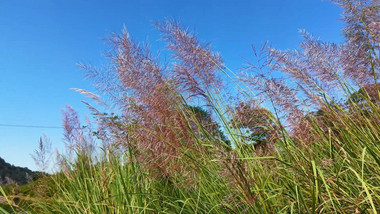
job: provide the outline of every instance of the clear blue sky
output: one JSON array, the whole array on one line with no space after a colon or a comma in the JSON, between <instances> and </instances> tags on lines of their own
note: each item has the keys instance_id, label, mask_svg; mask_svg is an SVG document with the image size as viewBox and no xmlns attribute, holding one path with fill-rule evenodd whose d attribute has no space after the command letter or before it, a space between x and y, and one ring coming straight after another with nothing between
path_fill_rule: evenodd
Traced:
<instances>
[{"instance_id":1,"label":"clear blue sky","mask_svg":"<svg viewBox=\"0 0 380 214\"><path fill-rule=\"evenodd\" d=\"M176 19L191 29L196 31L202 41L211 42L214 49L222 54L227 66L233 69L241 68L244 62L243 58L252 59L251 44L261 45L268 40L277 49L295 49L300 41L299 29L305 29L324 40L337 42L342 41L340 15L341 9L327 1L317 0L252 0L248 1L228 0L139 0L126 0L122 1L110 0L97 1L59 0L0 0L0 124L51 126L61 126L61 110L67 102L81 113L86 112L84 106L80 101L84 97L69 89L74 88L92 89L90 82L86 81L76 63L81 62L99 65L104 61L102 51L108 48L101 39L113 32L120 32L124 25L133 37L138 40L150 40L154 48L162 47L162 44L157 44L159 37L151 22L171 18ZM37 169L30 155L37 146L38 139L44 133L51 138L54 147L62 149L62 129L0 127L0 157L15 165Z\"/></svg>"}]
</instances>

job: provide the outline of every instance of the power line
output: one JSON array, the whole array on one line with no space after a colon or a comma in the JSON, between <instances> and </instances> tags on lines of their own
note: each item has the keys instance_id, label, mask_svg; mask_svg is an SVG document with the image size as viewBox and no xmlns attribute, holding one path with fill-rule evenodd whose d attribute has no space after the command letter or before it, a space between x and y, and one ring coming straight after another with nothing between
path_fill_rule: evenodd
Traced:
<instances>
[{"instance_id":1,"label":"power line","mask_svg":"<svg viewBox=\"0 0 380 214\"><path fill-rule=\"evenodd\" d=\"M28 125L12 124L0 124L0 127L8 127L23 128L44 128L57 129L61 129L64 127L58 126L48 126L32 125Z\"/></svg>"}]
</instances>

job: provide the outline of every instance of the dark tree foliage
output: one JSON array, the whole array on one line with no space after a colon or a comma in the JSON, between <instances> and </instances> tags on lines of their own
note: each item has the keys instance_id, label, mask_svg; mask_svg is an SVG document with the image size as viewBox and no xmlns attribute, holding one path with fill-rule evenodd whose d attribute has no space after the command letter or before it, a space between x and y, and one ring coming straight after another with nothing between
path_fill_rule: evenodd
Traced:
<instances>
[{"instance_id":1,"label":"dark tree foliage","mask_svg":"<svg viewBox=\"0 0 380 214\"><path fill-rule=\"evenodd\" d=\"M248 133L242 133L244 136L246 142L251 142L254 147L266 146L266 143L273 143L277 139L278 135L276 125L274 122L272 113L268 109L257 106L253 103L249 102L240 102L238 106L234 110L234 115L231 121L232 124L238 128L247 132Z\"/></svg>"},{"instance_id":2,"label":"dark tree foliage","mask_svg":"<svg viewBox=\"0 0 380 214\"><path fill-rule=\"evenodd\" d=\"M369 103L369 102L378 106L379 106L380 102L380 94L378 93L379 89L376 87L380 87L378 85L374 84L369 84L362 86L359 90L351 94L350 99L348 99L356 104L364 106L365 105ZM348 104L350 103L348 102L347 102Z\"/></svg>"},{"instance_id":3,"label":"dark tree foliage","mask_svg":"<svg viewBox=\"0 0 380 214\"><path fill-rule=\"evenodd\" d=\"M221 129L220 125L212 119L211 115L212 114L199 106L196 106L186 105L187 110L193 114L194 114L196 119L197 119L199 124L206 129L207 133L212 135L213 137L222 141L228 145L228 146L232 145ZM195 124L193 124L194 128L194 129L198 129ZM196 131L200 133L200 130Z\"/></svg>"},{"instance_id":4,"label":"dark tree foliage","mask_svg":"<svg viewBox=\"0 0 380 214\"><path fill-rule=\"evenodd\" d=\"M18 167L5 162L5 160L0 157L0 184L4 184L4 185L13 181L14 182L20 185L25 184L35 179L38 173L31 170L25 167Z\"/></svg>"}]
</instances>

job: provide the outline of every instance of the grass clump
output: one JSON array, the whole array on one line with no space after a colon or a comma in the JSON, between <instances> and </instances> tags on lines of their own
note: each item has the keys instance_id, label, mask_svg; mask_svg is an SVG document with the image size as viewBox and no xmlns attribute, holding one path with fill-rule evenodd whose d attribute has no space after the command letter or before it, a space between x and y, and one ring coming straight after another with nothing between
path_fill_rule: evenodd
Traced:
<instances>
[{"instance_id":1,"label":"grass clump","mask_svg":"<svg viewBox=\"0 0 380 214\"><path fill-rule=\"evenodd\" d=\"M98 88L98 92L104 94L108 100L103 102L97 94L76 89L98 103L97 107L85 102L92 112L96 121L95 128L89 123L83 126L74 110L69 105L63 113L64 135L69 155L60 155L60 172L47 178L53 185L48 186L50 196L23 206L24 211L35 213L313 213L378 213L380 205L380 95L378 83L379 61L378 31L375 24L378 8L375 1L334 1L344 8L346 42L342 44L327 43L316 39L306 33L298 51L279 51L264 45L260 53L253 52L258 59L256 64L250 64L243 74L236 74L224 66L220 55L211 51L211 47L200 42L197 38L178 23L169 20L155 24L173 55L170 66L162 66L148 48L133 41L125 30L121 35L115 34L109 41L112 50L108 53L110 69L99 70L91 66L81 65ZM237 91L232 99L227 99L225 91L233 88Z\"/></svg>"}]
</instances>

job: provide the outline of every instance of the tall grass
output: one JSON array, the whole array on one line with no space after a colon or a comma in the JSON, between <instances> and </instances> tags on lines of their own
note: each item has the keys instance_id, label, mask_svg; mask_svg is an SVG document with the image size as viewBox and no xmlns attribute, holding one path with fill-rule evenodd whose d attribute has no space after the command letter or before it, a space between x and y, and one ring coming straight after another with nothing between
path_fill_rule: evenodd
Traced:
<instances>
[{"instance_id":1,"label":"tall grass","mask_svg":"<svg viewBox=\"0 0 380 214\"><path fill-rule=\"evenodd\" d=\"M101 159L88 163L89 157L78 156L74 163L70 164L66 172L51 176L55 183L53 197L42 202L34 203L29 207L36 213L49 213L53 212L66 213L355 213L377 213L380 204L379 191L380 182L379 153L379 131L378 124L373 124L368 120L368 124L361 124L345 119L346 126L337 132L330 130L323 133L318 125L312 129L320 139L312 145L301 145L286 135L286 141L278 140L274 152L269 156L257 156L254 146L239 150L232 148L233 156L216 157L215 153L220 153L213 142L203 139L198 142L212 148L200 156L187 151L180 151L187 155L178 162L187 161L198 170L190 183L186 183L185 175L178 175L170 177L159 177L141 166L134 158L131 152L126 153L110 152ZM373 113L379 115L379 110Z\"/></svg>"},{"instance_id":2,"label":"tall grass","mask_svg":"<svg viewBox=\"0 0 380 214\"><path fill-rule=\"evenodd\" d=\"M53 196L37 202L31 202L22 208L32 213L378 213L380 205L380 94L377 81L379 69L378 51L378 40L376 20L378 8L375 1L335 1L344 8L346 42L339 45L320 41L305 33L305 40L297 52L283 52L267 47L262 48L263 54L254 52L259 61L246 67L249 75L235 74L223 65L221 57L176 22L168 21L156 24L173 55L172 66L163 67L150 52L149 48L135 43L125 31L120 35L115 34L110 40L112 49L108 54L111 69L98 70L90 66L83 66L101 93L105 93L109 103L119 108L116 114L106 114L86 102L96 119L97 127L82 126L75 111L69 107L64 113L65 139L71 155L60 157L61 172L51 176L52 185L48 187ZM235 97L236 102L228 101L223 91L232 85L222 85L221 73L227 75L230 82L240 81L234 86L239 92ZM83 90L78 90L108 109L107 105L97 95ZM196 102L201 103L204 109L191 107ZM94 149L95 142L101 142L100 150ZM337 96L345 101L336 102Z\"/></svg>"}]
</instances>

